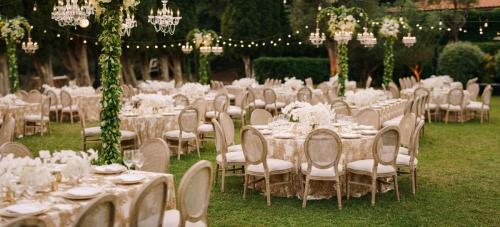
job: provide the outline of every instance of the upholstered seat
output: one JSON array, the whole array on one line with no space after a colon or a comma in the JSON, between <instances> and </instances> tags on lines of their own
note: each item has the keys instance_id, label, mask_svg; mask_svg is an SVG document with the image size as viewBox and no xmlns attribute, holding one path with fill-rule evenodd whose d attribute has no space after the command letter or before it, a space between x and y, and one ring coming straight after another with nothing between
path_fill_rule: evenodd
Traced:
<instances>
[{"instance_id":1,"label":"upholstered seat","mask_svg":"<svg viewBox=\"0 0 500 227\"><path fill-rule=\"evenodd\" d=\"M396 161L396 165L400 165L409 166L410 164L410 160L411 156L409 155L402 154L398 154ZM416 157L414 160L414 165L417 165L418 163L418 161Z\"/></svg>"},{"instance_id":2,"label":"upholstered seat","mask_svg":"<svg viewBox=\"0 0 500 227\"><path fill-rule=\"evenodd\" d=\"M180 213L179 211L175 209L171 209L164 212L163 223L162 227L175 227L182 226L179 224L180 220ZM204 222L200 220L200 221L194 223L187 221L186 220L185 226L188 227L203 227L207 226Z\"/></svg>"},{"instance_id":3,"label":"upholstered seat","mask_svg":"<svg viewBox=\"0 0 500 227\"><path fill-rule=\"evenodd\" d=\"M459 105L455 105L441 104L440 107L440 109L447 110L454 112L462 111L462 109Z\"/></svg>"},{"instance_id":4,"label":"upholstered seat","mask_svg":"<svg viewBox=\"0 0 500 227\"><path fill-rule=\"evenodd\" d=\"M478 110L478 111L482 109L487 110L489 110L489 105L485 105L483 106L482 102L479 102L474 101L470 102L467 106L467 109L474 110Z\"/></svg>"},{"instance_id":5,"label":"upholstered seat","mask_svg":"<svg viewBox=\"0 0 500 227\"><path fill-rule=\"evenodd\" d=\"M288 170L293 168L293 164L292 162L276 159L267 159L267 161L269 172L277 171L281 171ZM263 164L261 163L262 164L252 165L248 165L247 170L247 171L257 173L263 173L265 172Z\"/></svg>"},{"instance_id":6,"label":"upholstered seat","mask_svg":"<svg viewBox=\"0 0 500 227\"><path fill-rule=\"evenodd\" d=\"M169 131L165 133L164 132L164 136L168 138L179 138L179 130L171 130L173 131ZM182 139L186 140L187 139L195 139L196 137L197 136L193 133L183 132L182 135Z\"/></svg>"},{"instance_id":7,"label":"upholstered seat","mask_svg":"<svg viewBox=\"0 0 500 227\"><path fill-rule=\"evenodd\" d=\"M400 116L395 118L394 118L384 122L383 125L384 127L391 126L399 126L400 123L402 118L403 118L403 115Z\"/></svg>"},{"instance_id":8,"label":"upholstered seat","mask_svg":"<svg viewBox=\"0 0 500 227\"><path fill-rule=\"evenodd\" d=\"M255 105L257 108L261 108L265 106L265 102L264 101L260 99L256 99L255 101ZM254 107L254 102L251 102L249 105L252 107Z\"/></svg>"},{"instance_id":9,"label":"upholstered seat","mask_svg":"<svg viewBox=\"0 0 500 227\"><path fill-rule=\"evenodd\" d=\"M50 111L52 111L61 110L62 108L62 106L61 105L57 105L57 106L52 105L51 107L50 105Z\"/></svg>"},{"instance_id":10,"label":"upholstered seat","mask_svg":"<svg viewBox=\"0 0 500 227\"><path fill-rule=\"evenodd\" d=\"M88 136L97 135L101 134L101 130L100 127L91 127L89 128L85 128L84 131L85 136Z\"/></svg>"},{"instance_id":11,"label":"upholstered seat","mask_svg":"<svg viewBox=\"0 0 500 227\"><path fill-rule=\"evenodd\" d=\"M204 123L205 124L201 124L198 128L198 132L205 133L209 132L213 132L214 130L213 126L212 124L208 124Z\"/></svg>"},{"instance_id":12,"label":"upholstered seat","mask_svg":"<svg viewBox=\"0 0 500 227\"><path fill-rule=\"evenodd\" d=\"M282 102L276 102L276 106L276 107L280 109L281 108L283 108L286 104ZM275 106L274 104L268 104L264 106L266 107L264 108L269 109L274 108Z\"/></svg>"},{"instance_id":13,"label":"upholstered seat","mask_svg":"<svg viewBox=\"0 0 500 227\"><path fill-rule=\"evenodd\" d=\"M408 148L401 146L400 147L398 151L399 155L400 154L408 155L409 153L409 152Z\"/></svg>"},{"instance_id":14,"label":"upholstered seat","mask_svg":"<svg viewBox=\"0 0 500 227\"><path fill-rule=\"evenodd\" d=\"M228 152L233 152L242 151L242 147L241 144L237 144L239 145L232 145L227 148Z\"/></svg>"},{"instance_id":15,"label":"upholstered seat","mask_svg":"<svg viewBox=\"0 0 500 227\"><path fill-rule=\"evenodd\" d=\"M372 159L368 159L364 160L361 160L355 161L348 163L347 168L350 170L368 172L372 173L373 164L374 166L374 160ZM386 173L391 173L396 171L392 166L388 165L386 165L378 164L377 169L377 173L383 174Z\"/></svg>"},{"instance_id":16,"label":"upholstered seat","mask_svg":"<svg viewBox=\"0 0 500 227\"><path fill-rule=\"evenodd\" d=\"M434 110L438 108L438 105L433 103L428 103L426 107L427 110Z\"/></svg>"},{"instance_id":17,"label":"upholstered seat","mask_svg":"<svg viewBox=\"0 0 500 227\"><path fill-rule=\"evenodd\" d=\"M122 140L135 139L136 135L137 136L135 132L131 131L124 130L120 130L121 134L121 138Z\"/></svg>"},{"instance_id":18,"label":"upholstered seat","mask_svg":"<svg viewBox=\"0 0 500 227\"><path fill-rule=\"evenodd\" d=\"M241 115L241 111L242 111L240 107L238 106L229 106L227 113L231 115L231 116L236 115Z\"/></svg>"},{"instance_id":19,"label":"upholstered seat","mask_svg":"<svg viewBox=\"0 0 500 227\"><path fill-rule=\"evenodd\" d=\"M319 169L313 166L312 166L310 174L313 177L332 177L337 176L333 167L331 167L327 169ZM307 163L302 163L301 166L301 171L303 174L307 174L307 167L308 167ZM339 173L342 173L343 171L343 166L339 164L338 169L339 169Z\"/></svg>"},{"instance_id":20,"label":"upholstered seat","mask_svg":"<svg viewBox=\"0 0 500 227\"><path fill-rule=\"evenodd\" d=\"M206 118L215 118L215 111L207 111L205 114Z\"/></svg>"},{"instance_id":21,"label":"upholstered seat","mask_svg":"<svg viewBox=\"0 0 500 227\"><path fill-rule=\"evenodd\" d=\"M229 99L232 100L233 100L237 97L233 94L229 93L227 94Z\"/></svg>"},{"instance_id":22,"label":"upholstered seat","mask_svg":"<svg viewBox=\"0 0 500 227\"><path fill-rule=\"evenodd\" d=\"M25 115L24 118L26 121L32 121L30 122L37 121L49 121L49 117L48 116L44 116L42 119L42 116L39 114L28 114L30 115Z\"/></svg>"},{"instance_id":23,"label":"upholstered seat","mask_svg":"<svg viewBox=\"0 0 500 227\"><path fill-rule=\"evenodd\" d=\"M226 158L226 161L229 163L245 163L245 159L244 155L242 151L238 151L234 152L228 152L225 154ZM216 160L218 163L222 163L223 162L222 158L222 154L218 154L220 155L217 155Z\"/></svg>"},{"instance_id":24,"label":"upholstered seat","mask_svg":"<svg viewBox=\"0 0 500 227\"><path fill-rule=\"evenodd\" d=\"M76 111L78 110L78 105L72 105L71 107L71 111ZM67 106L60 109L65 112L66 112L70 111L70 106Z\"/></svg>"}]
</instances>

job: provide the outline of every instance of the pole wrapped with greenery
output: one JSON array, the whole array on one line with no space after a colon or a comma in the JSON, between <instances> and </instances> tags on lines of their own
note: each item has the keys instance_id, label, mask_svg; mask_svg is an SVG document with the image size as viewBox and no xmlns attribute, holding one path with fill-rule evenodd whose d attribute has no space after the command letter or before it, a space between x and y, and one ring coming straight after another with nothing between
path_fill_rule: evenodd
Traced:
<instances>
[{"instance_id":1,"label":"pole wrapped with greenery","mask_svg":"<svg viewBox=\"0 0 500 227\"><path fill-rule=\"evenodd\" d=\"M210 48L214 46L217 42L217 38L218 36L216 32L212 30L206 30L194 29L188 33L187 38L187 42L193 42L196 49L195 53L197 53L198 65L198 81L202 84L207 84L210 82L210 78L209 57L210 53L203 53L200 48Z\"/></svg>"},{"instance_id":2,"label":"pole wrapped with greenery","mask_svg":"<svg viewBox=\"0 0 500 227\"><path fill-rule=\"evenodd\" d=\"M384 58L383 63L384 67L383 82L386 86L392 81L392 77L394 69L394 47L395 39L389 38L391 39L386 39L384 42Z\"/></svg>"},{"instance_id":3,"label":"pole wrapped with greenery","mask_svg":"<svg viewBox=\"0 0 500 227\"><path fill-rule=\"evenodd\" d=\"M210 80L209 71L209 56L207 55L201 54L199 57L199 66L198 70L199 70L198 74L199 78L199 82L202 84L208 84Z\"/></svg>"},{"instance_id":4,"label":"pole wrapped with greenery","mask_svg":"<svg viewBox=\"0 0 500 227\"><path fill-rule=\"evenodd\" d=\"M345 88L346 88L345 84L348 78L349 69L348 60L348 48L347 44L339 44L341 45L337 45L338 49L339 63L340 70L338 79L339 83L339 93L342 97L345 93Z\"/></svg>"},{"instance_id":5,"label":"pole wrapped with greenery","mask_svg":"<svg viewBox=\"0 0 500 227\"><path fill-rule=\"evenodd\" d=\"M16 45L25 35L25 34L31 27L27 20L23 17L19 16L9 20L0 18L0 28L1 38L5 40L7 52L8 71L8 75L11 87L11 92L16 92L20 85L19 80L17 61L16 52Z\"/></svg>"}]
</instances>

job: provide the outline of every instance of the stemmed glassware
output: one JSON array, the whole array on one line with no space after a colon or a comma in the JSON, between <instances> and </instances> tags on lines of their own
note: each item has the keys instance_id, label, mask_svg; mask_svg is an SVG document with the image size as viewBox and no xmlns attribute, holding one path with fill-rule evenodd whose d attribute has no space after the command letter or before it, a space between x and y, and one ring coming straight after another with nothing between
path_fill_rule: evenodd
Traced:
<instances>
[{"instance_id":1,"label":"stemmed glassware","mask_svg":"<svg viewBox=\"0 0 500 227\"><path fill-rule=\"evenodd\" d=\"M127 170L130 171L130 169L134 163L134 150L125 150L123 154L123 161L126 166L127 166Z\"/></svg>"},{"instance_id":2,"label":"stemmed glassware","mask_svg":"<svg viewBox=\"0 0 500 227\"><path fill-rule=\"evenodd\" d=\"M144 164L144 157L143 153L139 150L138 149L135 153L133 158L133 162L135 166L135 170L140 170Z\"/></svg>"}]
</instances>

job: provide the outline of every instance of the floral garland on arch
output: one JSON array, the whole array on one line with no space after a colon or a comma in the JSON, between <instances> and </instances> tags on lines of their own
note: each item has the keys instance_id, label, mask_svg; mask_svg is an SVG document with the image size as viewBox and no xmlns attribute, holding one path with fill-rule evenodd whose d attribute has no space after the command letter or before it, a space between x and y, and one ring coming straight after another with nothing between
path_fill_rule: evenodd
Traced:
<instances>
[{"instance_id":1,"label":"floral garland on arch","mask_svg":"<svg viewBox=\"0 0 500 227\"><path fill-rule=\"evenodd\" d=\"M17 61L16 52L16 44L20 42L20 40L24 38L25 34L31 27L27 20L23 17L19 16L12 19L0 19L0 30L1 38L6 42L6 46L8 59L7 58L8 66L8 75L11 87L11 92L16 92L20 85L19 81Z\"/></svg>"},{"instance_id":2,"label":"floral garland on arch","mask_svg":"<svg viewBox=\"0 0 500 227\"><path fill-rule=\"evenodd\" d=\"M209 57L211 51L211 47L213 47L216 42L218 36L216 32L212 30L201 30L196 28L189 32L187 36L188 43L191 40L194 44L196 49L199 50L197 55L198 61L198 79L200 83L204 84L208 84L210 80ZM205 52L201 50L206 48L209 52Z\"/></svg>"},{"instance_id":3,"label":"floral garland on arch","mask_svg":"<svg viewBox=\"0 0 500 227\"><path fill-rule=\"evenodd\" d=\"M361 23L366 23L368 20L368 16L364 10L356 7L348 8L344 6L338 7L330 7L322 9L317 16L317 21L326 20L327 18L328 30L330 35L337 43L337 51L338 55L340 72L339 73L339 95L344 96L345 92L345 84L348 79L349 70L348 59L348 43L355 34L357 29Z\"/></svg>"}]
</instances>

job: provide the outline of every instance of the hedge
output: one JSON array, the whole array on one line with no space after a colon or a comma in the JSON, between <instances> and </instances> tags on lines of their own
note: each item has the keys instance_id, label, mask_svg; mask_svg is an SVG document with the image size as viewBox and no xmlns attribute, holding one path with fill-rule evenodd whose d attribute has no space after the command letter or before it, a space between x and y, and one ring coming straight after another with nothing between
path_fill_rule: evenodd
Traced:
<instances>
[{"instance_id":1,"label":"hedge","mask_svg":"<svg viewBox=\"0 0 500 227\"><path fill-rule=\"evenodd\" d=\"M466 42L458 42L454 43L451 43L445 46L439 57L438 62L438 66L437 73L441 75L449 75L457 81L459 81L465 84L469 79L476 77L480 75L482 70L482 66L484 59L484 54L479 47L470 43Z\"/></svg>"},{"instance_id":2,"label":"hedge","mask_svg":"<svg viewBox=\"0 0 500 227\"><path fill-rule=\"evenodd\" d=\"M494 80L496 80L494 81L500 83L500 50L496 53L495 57L496 69L496 76Z\"/></svg>"},{"instance_id":3,"label":"hedge","mask_svg":"<svg viewBox=\"0 0 500 227\"><path fill-rule=\"evenodd\" d=\"M500 51L500 42L496 41L492 41L494 42L474 42L483 52L491 54L491 55L495 55L496 52L497 54L497 51Z\"/></svg>"},{"instance_id":4,"label":"hedge","mask_svg":"<svg viewBox=\"0 0 500 227\"><path fill-rule=\"evenodd\" d=\"M306 78L311 77L316 84L329 79L329 60L324 58L290 57L261 57L254 60L253 63L254 72L257 79L262 83L266 78L283 79L286 77L295 77L302 80Z\"/></svg>"}]
</instances>

